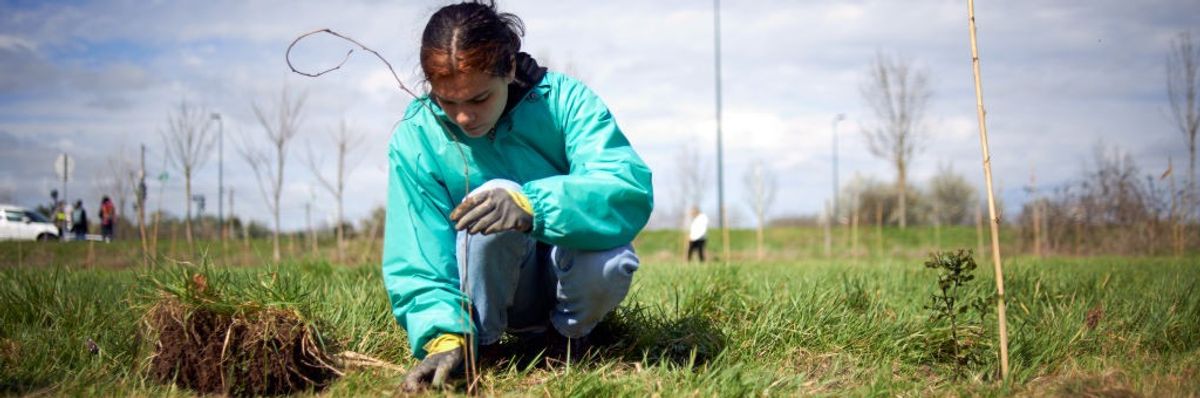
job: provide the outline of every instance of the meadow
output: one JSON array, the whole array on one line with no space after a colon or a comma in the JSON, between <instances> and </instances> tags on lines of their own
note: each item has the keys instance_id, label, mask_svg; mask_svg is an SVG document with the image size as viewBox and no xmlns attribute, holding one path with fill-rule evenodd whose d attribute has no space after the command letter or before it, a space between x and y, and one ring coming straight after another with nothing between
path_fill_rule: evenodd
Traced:
<instances>
[{"instance_id":1,"label":"meadow","mask_svg":"<svg viewBox=\"0 0 1200 398\"><path fill-rule=\"evenodd\" d=\"M820 229L790 228L769 231L765 258L755 256L752 231L734 231L730 261L683 263L678 233L655 231L643 233L634 244L644 259L627 301L594 332L595 350L580 362L529 361L482 367L478 387L484 395L593 396L912 396L972 395L993 396L1197 396L1200 388L1200 254L1171 257L1035 257L1018 254L1005 256L1011 370L1007 380L999 379L994 306L963 319L958 339L974 360L962 362L946 355L947 325L931 320L930 299L938 290L938 273L922 265L930 251L978 248L974 228L927 229L887 230L877 237L865 232L858 245L840 237L832 256L825 257ZM226 304L288 309L316 327L330 352L353 351L406 368L413 365L404 334L392 317L380 278L375 248L368 242L355 242L349 264L331 264L326 241L315 255L294 243L282 264L269 264L269 245L256 241L247 246L201 242L202 256L186 257L164 246L162 258L142 266L135 241L108 245L0 242L0 395L195 396L195 392L155 381L148 373L154 348L146 313L174 287L185 286L199 273ZM301 395L374 396L397 394L404 375L397 367L353 367L322 390ZM979 267L959 295L985 299L995 291L990 256L976 256ZM719 257L722 244L718 235L708 249ZM1005 248L1014 253L1020 246L1006 235Z\"/></svg>"}]
</instances>

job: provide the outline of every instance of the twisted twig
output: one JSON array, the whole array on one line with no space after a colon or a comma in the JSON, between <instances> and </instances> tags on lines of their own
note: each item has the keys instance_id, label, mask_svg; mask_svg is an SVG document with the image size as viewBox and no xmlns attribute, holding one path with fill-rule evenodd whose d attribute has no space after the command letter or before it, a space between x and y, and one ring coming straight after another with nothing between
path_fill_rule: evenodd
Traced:
<instances>
[{"instance_id":1,"label":"twisted twig","mask_svg":"<svg viewBox=\"0 0 1200 398\"><path fill-rule=\"evenodd\" d=\"M383 62L397 83L400 89L414 98L420 97L409 89L398 76L390 62L376 51L364 45L356 40L326 28L312 31L299 36L290 43L285 52L285 61L292 72L309 77L318 77L332 71L340 69L349 59L350 55L354 52L353 48L349 49L341 61L336 65L330 68L314 73L303 72L297 69L293 64L290 58L290 54L293 48L298 42L307 37L319 33L326 33L352 43L356 45L363 50L371 53L382 62Z\"/></svg>"},{"instance_id":2,"label":"twisted twig","mask_svg":"<svg viewBox=\"0 0 1200 398\"><path fill-rule=\"evenodd\" d=\"M291 51L298 42L307 37L319 33L326 33L349 42L372 54L386 66L401 90L409 95L415 100L421 97L408 88L398 76L391 63L376 51L366 46L354 39L331 30L325 28L316 30L300 35L291 42L285 52L285 61L292 72L308 77L317 77L341 68L348 60L354 49L349 49L338 64L330 68L314 73L303 72L295 68L290 58ZM467 394L472 396L479 381L476 363L474 333L467 332L468 342L464 348L467 364L466 368L467 378L472 381L468 384ZM464 196L471 192L469 163L465 153L462 148L462 144L452 132L444 119L434 116L445 133L453 141L463 161ZM464 289L463 293L468 297L463 303L469 318L474 318L469 289ZM435 115L428 101L421 101L422 106ZM469 264L468 256L469 250L464 250L463 259L464 264ZM466 247L470 247L470 233L466 237ZM469 282L469 275L460 275L461 279ZM463 286L471 286L468 282Z\"/></svg>"}]
</instances>

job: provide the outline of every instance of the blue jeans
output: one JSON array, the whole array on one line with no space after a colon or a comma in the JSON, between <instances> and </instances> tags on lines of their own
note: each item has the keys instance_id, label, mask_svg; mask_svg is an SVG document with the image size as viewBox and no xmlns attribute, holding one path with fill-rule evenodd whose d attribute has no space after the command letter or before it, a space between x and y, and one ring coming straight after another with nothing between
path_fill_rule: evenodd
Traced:
<instances>
[{"instance_id":1,"label":"blue jeans","mask_svg":"<svg viewBox=\"0 0 1200 398\"><path fill-rule=\"evenodd\" d=\"M639 268L639 261L631 245L600 251L577 250L540 243L523 233L509 231L490 235L475 234L470 236L468 248L467 232L458 232L457 249L462 287L474 303L474 320L477 327L478 343L484 345L496 343L506 331L544 331L548 321L563 337L577 338L587 335L603 317L616 308L628 293L633 274Z\"/></svg>"}]
</instances>

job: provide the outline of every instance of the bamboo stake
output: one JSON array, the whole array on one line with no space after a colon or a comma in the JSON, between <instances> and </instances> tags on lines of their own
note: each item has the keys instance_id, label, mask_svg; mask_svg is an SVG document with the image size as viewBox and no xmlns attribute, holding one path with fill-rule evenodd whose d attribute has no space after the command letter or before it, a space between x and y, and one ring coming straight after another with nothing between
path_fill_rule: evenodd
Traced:
<instances>
[{"instance_id":1,"label":"bamboo stake","mask_svg":"<svg viewBox=\"0 0 1200 398\"><path fill-rule=\"evenodd\" d=\"M1178 197L1175 177L1173 173L1173 159L1168 155L1168 169L1159 180L1169 177L1169 190L1171 198L1168 218L1170 222L1170 228L1172 239L1172 254L1177 257L1181 255L1182 249L1182 238L1180 218L1178 215L1177 197Z\"/></svg>"},{"instance_id":2,"label":"bamboo stake","mask_svg":"<svg viewBox=\"0 0 1200 398\"><path fill-rule=\"evenodd\" d=\"M976 225L977 245L977 249L976 253L981 254L984 252L983 225L982 210L982 206L976 201L975 211Z\"/></svg>"},{"instance_id":3,"label":"bamboo stake","mask_svg":"<svg viewBox=\"0 0 1200 398\"><path fill-rule=\"evenodd\" d=\"M857 205L852 208L850 234L851 232L851 243L852 247L850 251L853 257L858 257L858 250L859 239L858 230L860 213Z\"/></svg>"},{"instance_id":4,"label":"bamboo stake","mask_svg":"<svg viewBox=\"0 0 1200 398\"><path fill-rule=\"evenodd\" d=\"M883 256L883 239L882 224L883 226L882 217L882 200L876 200L875 219L876 223L876 248L877 256Z\"/></svg>"},{"instance_id":5,"label":"bamboo stake","mask_svg":"<svg viewBox=\"0 0 1200 398\"><path fill-rule=\"evenodd\" d=\"M986 126L986 113L983 102L979 56L977 47L975 15L974 10L974 0L968 0L969 25L974 85L977 103L977 113L979 125L982 159L987 191L991 233L992 253L997 291L997 304L999 327L1001 370L1002 379L1007 379L1009 371L1008 356L1008 343L1003 275L998 232L999 220L996 215L995 200L993 192L991 167Z\"/></svg>"},{"instance_id":6,"label":"bamboo stake","mask_svg":"<svg viewBox=\"0 0 1200 398\"><path fill-rule=\"evenodd\" d=\"M1038 196L1036 181L1036 171L1031 167L1029 192L1033 201L1031 222L1033 235L1033 249L1035 257L1039 258L1043 258L1041 228L1040 199Z\"/></svg>"}]
</instances>

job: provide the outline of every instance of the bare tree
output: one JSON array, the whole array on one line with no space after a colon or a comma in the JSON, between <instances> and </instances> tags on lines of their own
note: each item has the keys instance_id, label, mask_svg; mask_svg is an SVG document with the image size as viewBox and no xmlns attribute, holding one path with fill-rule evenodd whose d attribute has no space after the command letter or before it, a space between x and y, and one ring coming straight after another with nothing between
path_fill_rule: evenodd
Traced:
<instances>
[{"instance_id":1,"label":"bare tree","mask_svg":"<svg viewBox=\"0 0 1200 398\"><path fill-rule=\"evenodd\" d=\"M939 164L937 173L928 182L929 194L929 200L935 209L932 216L937 222L952 225L968 225L972 222L973 212L976 206L978 197L976 188L962 175L957 173L949 164Z\"/></svg>"},{"instance_id":2,"label":"bare tree","mask_svg":"<svg viewBox=\"0 0 1200 398\"><path fill-rule=\"evenodd\" d=\"M894 59L879 52L859 90L863 99L878 120L874 125L866 126L863 130L868 142L871 153L890 162L897 172L898 223L902 229L907 226L906 179L909 165L923 138L923 119L931 93L927 81L927 73L904 59Z\"/></svg>"},{"instance_id":3,"label":"bare tree","mask_svg":"<svg viewBox=\"0 0 1200 398\"><path fill-rule=\"evenodd\" d=\"M677 225L684 231L680 243L679 252L686 258L688 238L688 226L691 221L689 211L692 207L699 208L704 199L705 194L709 191L708 187L710 174L704 158L694 144L690 142L686 142L675 155L675 164L677 168L678 177L675 181L675 202L673 207L677 212L668 218L679 220Z\"/></svg>"},{"instance_id":4,"label":"bare tree","mask_svg":"<svg viewBox=\"0 0 1200 398\"><path fill-rule=\"evenodd\" d=\"M186 239L188 244L189 252L194 252L192 219L191 215L192 205L192 174L207 161L214 147L216 135L212 133L209 114L205 109L190 104L185 101L181 101L177 108L168 115L168 124L167 129L161 131L167 155L172 165L182 173L185 181L186 231Z\"/></svg>"},{"instance_id":5,"label":"bare tree","mask_svg":"<svg viewBox=\"0 0 1200 398\"><path fill-rule=\"evenodd\" d=\"M764 256L764 231L767 224L766 215L774 201L777 187L777 180L773 172L767 168L763 161L757 160L746 171L744 178L745 187L749 198L749 203L757 224L757 257L761 260Z\"/></svg>"},{"instance_id":6,"label":"bare tree","mask_svg":"<svg viewBox=\"0 0 1200 398\"><path fill-rule=\"evenodd\" d=\"M1183 134L1186 141L1189 155L1188 186L1189 205L1193 207L1200 198L1197 193L1196 176L1196 144L1197 132L1200 127L1200 101L1197 94L1200 81L1200 47L1194 46L1191 33L1185 31L1172 40L1167 62L1167 89L1172 115L1177 127Z\"/></svg>"},{"instance_id":7,"label":"bare tree","mask_svg":"<svg viewBox=\"0 0 1200 398\"><path fill-rule=\"evenodd\" d=\"M280 203L284 180L284 170L288 145L299 131L299 124L306 96L302 94L293 98L285 86L282 91L274 112L267 111L257 103L252 103L253 111L271 148L267 149L260 148L245 140L238 150L254 173L263 198L273 215L274 225L272 237L273 241L273 258L276 262L281 260L279 241L280 223Z\"/></svg>"},{"instance_id":8,"label":"bare tree","mask_svg":"<svg viewBox=\"0 0 1200 398\"><path fill-rule=\"evenodd\" d=\"M709 192L709 181L710 175L707 163L695 145L689 142L684 144L676 155L675 162L679 176L676 181L677 199L680 211L686 218L687 209L693 206L698 206L703 202L705 194Z\"/></svg>"},{"instance_id":9,"label":"bare tree","mask_svg":"<svg viewBox=\"0 0 1200 398\"><path fill-rule=\"evenodd\" d=\"M336 219L337 261L344 261L344 214L343 210L345 181L346 175L356 167L362 158L353 155L364 141L364 137L350 129L344 119L342 119L336 132L331 133L337 158L336 173L331 179L322 173L323 158L318 157L313 151L311 143L308 147L306 162L312 172L317 178L322 188L335 198L336 204Z\"/></svg>"},{"instance_id":10,"label":"bare tree","mask_svg":"<svg viewBox=\"0 0 1200 398\"><path fill-rule=\"evenodd\" d=\"M132 162L134 158L127 153L125 145L121 144L115 153L107 159L107 170L99 171L103 175L96 179L97 184L96 188L112 199L116 204L116 217L120 218L124 216L126 199L135 194L135 188L138 183L139 172L138 167Z\"/></svg>"}]
</instances>

